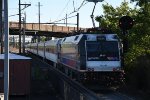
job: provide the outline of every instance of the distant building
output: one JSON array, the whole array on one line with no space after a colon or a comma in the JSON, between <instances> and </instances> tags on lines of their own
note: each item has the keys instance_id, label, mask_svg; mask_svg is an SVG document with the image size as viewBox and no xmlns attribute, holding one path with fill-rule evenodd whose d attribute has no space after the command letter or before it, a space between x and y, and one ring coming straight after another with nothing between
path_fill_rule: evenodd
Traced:
<instances>
[{"instance_id":1,"label":"distant building","mask_svg":"<svg viewBox=\"0 0 150 100\"><path fill-rule=\"evenodd\" d=\"M19 36L14 35L10 35L9 40L10 42L14 42L18 43L19 41ZM25 43L30 43L32 39L32 36L25 36ZM23 43L23 38L21 38L21 42Z\"/></svg>"}]
</instances>

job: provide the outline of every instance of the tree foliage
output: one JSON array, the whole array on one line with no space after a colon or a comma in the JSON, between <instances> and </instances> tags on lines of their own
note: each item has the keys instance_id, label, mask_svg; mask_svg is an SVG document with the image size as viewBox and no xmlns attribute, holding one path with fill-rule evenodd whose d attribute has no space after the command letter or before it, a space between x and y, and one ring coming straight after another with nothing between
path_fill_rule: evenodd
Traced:
<instances>
[{"instance_id":1,"label":"tree foliage","mask_svg":"<svg viewBox=\"0 0 150 100\"><path fill-rule=\"evenodd\" d=\"M128 72L126 73L134 73L133 70L134 68L141 69L138 66L140 61L141 65L145 63L144 60L138 58L141 58L139 57L146 58L150 58L150 3L146 1L149 1L147 0L130 0L136 2L137 4L134 8L130 8L128 2L122 2L120 6L115 8L107 3L102 5L104 12L104 14L100 16L97 16L96 19L100 24L100 27L105 27L110 29L115 32L122 38L126 36L123 36L119 27L118 24L119 19L123 16L129 16L133 18L134 20L134 25L132 29L131 29L126 37L128 41L129 48L127 53L125 55L125 63L126 67L125 67ZM145 73L146 75L150 76L150 68L150 63L146 63L149 64L149 65L145 65L146 67L144 68L149 68L149 72L147 72L146 70ZM134 74L134 78L135 77L139 76L136 74L138 73ZM132 74L127 74L130 75ZM149 86L150 88L150 83Z\"/></svg>"},{"instance_id":2,"label":"tree foliage","mask_svg":"<svg viewBox=\"0 0 150 100\"><path fill-rule=\"evenodd\" d=\"M120 28L119 30L118 23L119 19L123 16L132 16L134 18L136 16L137 16L138 9L134 8L136 9L131 9L128 4L128 2L122 2L120 6L120 7L115 8L107 3L105 6L105 4L101 5L103 6L104 13L105 14L101 16L97 16L96 19L99 23L100 21L100 27L106 27L114 31L115 33L116 31L119 35L120 32Z\"/></svg>"}]
</instances>

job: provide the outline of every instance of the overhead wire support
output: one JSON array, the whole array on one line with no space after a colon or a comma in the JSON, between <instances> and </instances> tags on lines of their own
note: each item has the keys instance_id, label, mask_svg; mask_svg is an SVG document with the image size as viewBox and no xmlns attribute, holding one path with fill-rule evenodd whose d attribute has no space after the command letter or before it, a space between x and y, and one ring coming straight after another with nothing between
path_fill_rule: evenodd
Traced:
<instances>
[{"instance_id":1,"label":"overhead wire support","mask_svg":"<svg viewBox=\"0 0 150 100\"><path fill-rule=\"evenodd\" d=\"M74 0L73 1L73 6L75 12L75 7Z\"/></svg>"},{"instance_id":2,"label":"overhead wire support","mask_svg":"<svg viewBox=\"0 0 150 100\"><path fill-rule=\"evenodd\" d=\"M21 4L19 5L23 5L26 6L22 9L20 10L23 10L28 7L32 5L30 4Z\"/></svg>"},{"instance_id":3,"label":"overhead wire support","mask_svg":"<svg viewBox=\"0 0 150 100\"><path fill-rule=\"evenodd\" d=\"M82 7L89 2L84 2L87 0L83 0L83 1L80 6L79 6L76 10L74 6L74 10L74 11L66 15L69 16L74 13L78 12L81 8ZM66 17L63 17L65 18L63 18L59 20L53 21L53 23L56 22L58 22L66 19ZM67 4L68 6L68 3L71 1L69 0ZM68 18L69 18L71 17L67 17ZM74 1L73 4L74 5ZM66 9L66 6L65 7ZM63 8L63 10L64 10L64 9ZM76 16L77 16L77 15L76 14ZM75 16L74 15L74 17L75 17Z\"/></svg>"},{"instance_id":4,"label":"overhead wire support","mask_svg":"<svg viewBox=\"0 0 150 100\"><path fill-rule=\"evenodd\" d=\"M12 17L20 14L14 14L7 17Z\"/></svg>"},{"instance_id":5,"label":"overhead wire support","mask_svg":"<svg viewBox=\"0 0 150 100\"><path fill-rule=\"evenodd\" d=\"M30 6L31 6L31 4L21 4L21 0L19 0L19 33L20 31L19 38L19 52L21 55L21 31L22 33L21 24L21 11ZM23 5L24 5L24 8L22 10L21 7Z\"/></svg>"},{"instance_id":6,"label":"overhead wire support","mask_svg":"<svg viewBox=\"0 0 150 100\"><path fill-rule=\"evenodd\" d=\"M67 21L67 19L74 17L77 17L77 24L73 24L76 25L77 25L77 31L79 31L79 13L77 13L77 15L69 17L67 17L74 13L79 11L81 8L82 7L89 2L84 2L87 0L83 0L83 1L80 6L76 9L75 8L74 4L74 0L73 1L73 3L74 11L68 14L65 15L67 16L62 19L58 20L57 20L53 22L52 23L61 22L59 21L66 20L66 23L63 24L66 24L66 27L68 23L69 24ZM68 6L68 3L71 1L69 0L67 4ZM64 10L64 9L63 8L63 10ZM58 24L59 23L57 23L57 24Z\"/></svg>"},{"instance_id":7,"label":"overhead wire support","mask_svg":"<svg viewBox=\"0 0 150 100\"><path fill-rule=\"evenodd\" d=\"M68 14L68 16L74 13L79 11L81 8L82 7L86 4L89 2L87 2L85 3L86 0L84 0L81 4L77 9L74 9L74 11Z\"/></svg>"}]
</instances>

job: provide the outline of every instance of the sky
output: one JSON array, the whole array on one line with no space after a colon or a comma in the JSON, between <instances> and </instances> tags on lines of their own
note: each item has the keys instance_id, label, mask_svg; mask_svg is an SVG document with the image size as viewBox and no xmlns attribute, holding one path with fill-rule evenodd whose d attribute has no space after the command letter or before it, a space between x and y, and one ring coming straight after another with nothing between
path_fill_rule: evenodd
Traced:
<instances>
[{"instance_id":1,"label":"sky","mask_svg":"<svg viewBox=\"0 0 150 100\"><path fill-rule=\"evenodd\" d=\"M38 2L40 2L41 6L41 23L53 22L55 21L63 18L68 14L74 11L74 9L75 9L79 8L81 4L84 0L21 0L21 3L24 4L30 4L32 5L22 11L22 13L26 12L26 22L37 23L39 19L38 18ZM94 4L93 2L89 2L82 6L81 9L78 11L79 15L79 26L84 28L88 28L93 27L92 21L90 17L91 13L92 15L93 6L94 8ZM10 18L9 16L9 21L17 21L19 20L19 16L15 14L18 14L18 10L19 6L18 7L19 1L20 0L8 0L9 11L8 11ZM115 7L119 6L124 0L105 0L102 2L97 3L94 14L94 17L98 16L103 14L102 4L110 3L113 7ZM68 19L68 23L75 23L76 25L77 19L76 17L71 17L73 18ZM78 13L73 13L73 14L68 17L70 17L75 15ZM98 23L95 21L96 26L98 27ZM132 6L135 4L130 3L130 6ZM63 21L59 22L61 23L65 22ZM21 6L22 8L25 6ZM21 15L24 16L24 14ZM125 0L128 1L130 0ZM11 16L14 15L16 16ZM77 26L72 26L75 27Z\"/></svg>"}]
</instances>

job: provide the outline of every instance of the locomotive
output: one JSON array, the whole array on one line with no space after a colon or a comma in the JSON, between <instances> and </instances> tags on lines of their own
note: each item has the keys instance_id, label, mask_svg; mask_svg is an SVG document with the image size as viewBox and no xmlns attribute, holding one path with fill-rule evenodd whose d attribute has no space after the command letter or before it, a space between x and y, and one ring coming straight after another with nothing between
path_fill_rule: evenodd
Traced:
<instances>
[{"instance_id":1,"label":"locomotive","mask_svg":"<svg viewBox=\"0 0 150 100\"><path fill-rule=\"evenodd\" d=\"M76 80L82 83L92 83L112 85L119 84L123 82L124 78L124 71L122 70L121 63L121 49L122 51L121 43L117 35L113 33L105 34L101 34L97 32L85 32L87 33L82 33L77 35L61 38L56 38L58 39L51 40L44 42L37 43L33 43L26 45L26 49L27 51L42 57L52 62L53 66L61 71L67 75L71 78Z\"/></svg>"}]
</instances>

